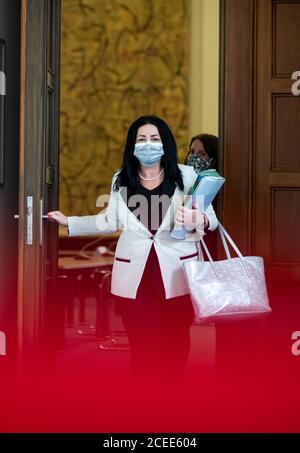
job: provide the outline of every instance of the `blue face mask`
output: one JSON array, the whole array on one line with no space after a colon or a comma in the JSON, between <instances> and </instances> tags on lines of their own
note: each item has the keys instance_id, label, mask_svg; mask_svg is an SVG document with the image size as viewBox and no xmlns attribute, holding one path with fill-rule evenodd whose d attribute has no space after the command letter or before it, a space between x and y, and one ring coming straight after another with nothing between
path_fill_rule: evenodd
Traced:
<instances>
[{"instance_id":1,"label":"blue face mask","mask_svg":"<svg viewBox=\"0 0 300 453\"><path fill-rule=\"evenodd\" d=\"M143 143L139 143L135 144L134 155L139 160L142 165L147 166L153 166L157 164L160 160L164 152L162 143L149 142L145 142Z\"/></svg>"}]
</instances>

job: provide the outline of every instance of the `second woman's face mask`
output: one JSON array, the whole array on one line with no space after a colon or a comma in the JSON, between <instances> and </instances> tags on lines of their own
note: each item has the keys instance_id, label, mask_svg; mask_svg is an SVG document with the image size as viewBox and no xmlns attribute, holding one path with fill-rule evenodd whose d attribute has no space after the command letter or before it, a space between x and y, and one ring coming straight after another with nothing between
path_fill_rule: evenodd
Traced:
<instances>
[{"instance_id":1,"label":"second woman's face mask","mask_svg":"<svg viewBox=\"0 0 300 453\"><path fill-rule=\"evenodd\" d=\"M200 172L211 168L213 159L211 158L207 160L195 154L192 153L188 156L187 161L187 165L192 166L193 166L196 173L200 173Z\"/></svg>"},{"instance_id":2,"label":"second woman's face mask","mask_svg":"<svg viewBox=\"0 0 300 453\"><path fill-rule=\"evenodd\" d=\"M164 152L162 143L152 142L148 141L150 142L139 143L135 144L134 155L139 160L142 165L147 166L153 166L157 164L160 160Z\"/></svg>"}]
</instances>

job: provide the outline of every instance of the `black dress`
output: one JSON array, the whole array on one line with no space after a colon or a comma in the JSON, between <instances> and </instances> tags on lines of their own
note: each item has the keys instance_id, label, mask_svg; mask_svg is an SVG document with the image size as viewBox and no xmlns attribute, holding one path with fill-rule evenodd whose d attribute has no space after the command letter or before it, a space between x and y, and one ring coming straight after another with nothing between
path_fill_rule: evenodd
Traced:
<instances>
[{"instance_id":1,"label":"black dress","mask_svg":"<svg viewBox=\"0 0 300 453\"><path fill-rule=\"evenodd\" d=\"M135 300L117 296L113 296L116 302L116 307L121 316L129 341L131 353L131 367L133 374L133 378L142 379L161 379L166 378L168 382L182 380L184 373L190 349L190 328L194 318L193 310L189 295L165 299L165 292L158 260L153 243L152 244ZM151 214L151 195L158 195L167 194L171 199L175 189L175 183L170 183L166 178L159 186L151 190L140 185L136 191L129 194L128 199L130 195L143 194L148 200L148 229L154 235L157 229L151 229L151 220L155 222L154 225L160 225L167 210L165 206L157 212ZM137 207L128 207L133 211ZM152 215L157 216L154 220Z\"/></svg>"}]
</instances>

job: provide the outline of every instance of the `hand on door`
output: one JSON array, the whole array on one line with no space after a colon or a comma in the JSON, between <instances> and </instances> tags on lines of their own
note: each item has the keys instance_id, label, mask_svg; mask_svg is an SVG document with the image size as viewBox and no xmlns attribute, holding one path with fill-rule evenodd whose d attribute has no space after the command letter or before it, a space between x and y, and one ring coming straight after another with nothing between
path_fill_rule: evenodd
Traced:
<instances>
[{"instance_id":1,"label":"hand on door","mask_svg":"<svg viewBox=\"0 0 300 453\"><path fill-rule=\"evenodd\" d=\"M59 224L63 226L68 226L68 218L64 214L59 211L51 211L53 212L48 212L47 215L50 221L51 220L55 221Z\"/></svg>"}]
</instances>

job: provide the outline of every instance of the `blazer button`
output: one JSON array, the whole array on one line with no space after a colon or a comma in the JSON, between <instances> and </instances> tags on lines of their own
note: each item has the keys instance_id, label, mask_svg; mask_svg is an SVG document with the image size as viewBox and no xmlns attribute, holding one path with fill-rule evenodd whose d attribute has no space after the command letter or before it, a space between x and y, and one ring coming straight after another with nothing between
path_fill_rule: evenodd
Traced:
<instances>
[{"instance_id":1,"label":"blazer button","mask_svg":"<svg viewBox=\"0 0 300 453\"><path fill-rule=\"evenodd\" d=\"M149 238L149 239L154 240L154 237L152 236L150 237Z\"/></svg>"}]
</instances>

